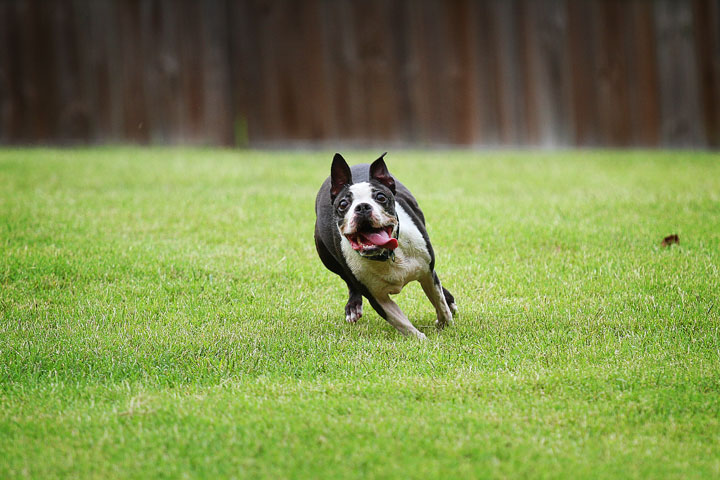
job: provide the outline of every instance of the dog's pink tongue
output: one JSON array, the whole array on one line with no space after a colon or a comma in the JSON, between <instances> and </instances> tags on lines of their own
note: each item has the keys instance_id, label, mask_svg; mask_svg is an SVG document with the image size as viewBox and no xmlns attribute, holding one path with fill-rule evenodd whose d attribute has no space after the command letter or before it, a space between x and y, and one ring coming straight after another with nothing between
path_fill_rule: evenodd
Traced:
<instances>
[{"instance_id":1,"label":"dog's pink tongue","mask_svg":"<svg viewBox=\"0 0 720 480\"><path fill-rule=\"evenodd\" d=\"M370 233L363 233L363 236L366 241L374 245L393 250L398 247L398 243L397 239L390 237L387 231L381 231Z\"/></svg>"}]
</instances>

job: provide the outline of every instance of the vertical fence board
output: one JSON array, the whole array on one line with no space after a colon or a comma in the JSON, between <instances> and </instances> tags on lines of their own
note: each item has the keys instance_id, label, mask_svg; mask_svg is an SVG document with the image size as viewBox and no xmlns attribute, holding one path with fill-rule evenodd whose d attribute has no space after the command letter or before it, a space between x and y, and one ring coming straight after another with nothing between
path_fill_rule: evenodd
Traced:
<instances>
[{"instance_id":1,"label":"vertical fence board","mask_svg":"<svg viewBox=\"0 0 720 480\"><path fill-rule=\"evenodd\" d=\"M19 18L17 2L0 2L0 142L6 143L25 140L22 129L23 122L22 117L24 96L21 87L23 79L21 64L22 47L20 40L20 33L18 23Z\"/></svg>"},{"instance_id":2,"label":"vertical fence board","mask_svg":"<svg viewBox=\"0 0 720 480\"><path fill-rule=\"evenodd\" d=\"M652 3L643 1L634 1L631 9L632 23L632 43L634 49L631 53L631 64L635 72L635 82L630 90L634 97L633 116L634 123L632 129L634 133L634 145L649 146L657 145L659 138L659 96L657 54L654 40L655 36Z\"/></svg>"},{"instance_id":3,"label":"vertical fence board","mask_svg":"<svg viewBox=\"0 0 720 480\"><path fill-rule=\"evenodd\" d=\"M84 41L86 46L81 55L81 62L85 84L84 90L86 96L88 113L90 121L90 135L89 142L103 142L107 140L109 130L108 79L107 71L108 67L104 51L106 26L101 25L101 19L99 2L87 6L85 0L77 0L75 6L75 12L83 12L79 19L79 28L85 31L77 40L79 45Z\"/></svg>"},{"instance_id":4,"label":"vertical fence board","mask_svg":"<svg viewBox=\"0 0 720 480\"><path fill-rule=\"evenodd\" d=\"M571 83L569 87L571 96L571 114L572 134L576 145L583 146L597 146L600 142L600 136L598 131L599 115L597 101L597 59L596 44L597 32L595 19L595 10L590 2L567 1L568 39L567 45L571 68Z\"/></svg>"},{"instance_id":5,"label":"vertical fence board","mask_svg":"<svg viewBox=\"0 0 720 480\"><path fill-rule=\"evenodd\" d=\"M692 6L688 3L671 0L657 0L655 4L656 36L660 77L661 129L663 144L669 146L681 146L704 145L704 140L697 121L700 116L698 92L697 65L691 34L692 30Z\"/></svg>"},{"instance_id":6,"label":"vertical fence board","mask_svg":"<svg viewBox=\"0 0 720 480\"><path fill-rule=\"evenodd\" d=\"M522 59L519 53L518 45L521 41L516 19L518 15L517 1L508 2L500 0L496 6L498 33L498 51L497 55L500 60L499 74L501 89L500 95L501 143L506 144L526 144L526 138L524 131L527 120L525 116L524 99Z\"/></svg>"},{"instance_id":7,"label":"vertical fence board","mask_svg":"<svg viewBox=\"0 0 720 480\"><path fill-rule=\"evenodd\" d=\"M701 106L704 124L704 133L709 146L716 148L720 147L720 1L693 0L694 40L694 47L697 54L698 62Z\"/></svg>"},{"instance_id":8,"label":"vertical fence board","mask_svg":"<svg viewBox=\"0 0 720 480\"><path fill-rule=\"evenodd\" d=\"M556 0L551 2L532 2L527 5L532 41L528 46L530 54L528 60L534 72L536 94L533 99L534 103L531 108L537 112L538 140L543 145L570 144L570 128L568 123L570 104L569 98L570 84L569 62L566 57L567 31L567 14L563 0Z\"/></svg>"},{"instance_id":9,"label":"vertical fence board","mask_svg":"<svg viewBox=\"0 0 720 480\"><path fill-rule=\"evenodd\" d=\"M469 0L456 0L448 3L449 14L448 19L449 23L448 27L453 55L452 75L450 91L454 92L452 100L454 104L454 114L456 126L452 136L449 141L453 143L468 145L476 142L479 125L477 111L476 85L478 81L478 75L476 65L476 42L474 35L472 11Z\"/></svg>"},{"instance_id":10,"label":"vertical fence board","mask_svg":"<svg viewBox=\"0 0 720 480\"><path fill-rule=\"evenodd\" d=\"M55 10L62 7L57 2L46 5L39 1L32 1L20 3L24 6L21 24L21 34L22 42L28 47L28 54L22 56L23 69L26 76L23 82L23 93L26 98L25 105L28 114L24 116L25 125L24 129L33 141L44 143L51 141L55 134L54 129L58 122L59 99L57 93L57 83L56 60L53 50L53 18Z\"/></svg>"},{"instance_id":11,"label":"vertical fence board","mask_svg":"<svg viewBox=\"0 0 720 480\"><path fill-rule=\"evenodd\" d=\"M229 51L229 40L225 16L227 12L224 0L204 1L201 6L202 12L201 18L202 22L202 43L204 47L202 55L202 70L204 74L204 93L203 104L204 118L200 134L205 141L210 143L227 145L232 143L232 104L230 90Z\"/></svg>"},{"instance_id":12,"label":"vertical fence board","mask_svg":"<svg viewBox=\"0 0 720 480\"><path fill-rule=\"evenodd\" d=\"M533 7L536 3L532 0L519 0L518 5L519 9L516 19L516 28L520 34L519 51L519 56L521 60L522 74L523 108L525 117L524 144L538 144L540 139L538 111L537 107L538 103L537 66L533 61L534 47L539 41L539 35L534 20Z\"/></svg>"},{"instance_id":13,"label":"vertical fence board","mask_svg":"<svg viewBox=\"0 0 720 480\"><path fill-rule=\"evenodd\" d=\"M601 4L599 21L600 23L598 79L598 95L599 117L603 143L621 146L629 146L632 140L630 102L627 87L628 81L627 48L625 37L629 23L623 12L622 6L619 0L611 0Z\"/></svg>"},{"instance_id":14,"label":"vertical fence board","mask_svg":"<svg viewBox=\"0 0 720 480\"><path fill-rule=\"evenodd\" d=\"M427 131L427 141L434 143L450 143L457 129L455 110L456 106L457 71L455 67L455 52L452 48L448 31L449 23L447 3L438 0L428 1L423 11L423 20L424 28L428 35L423 44L424 49L423 56L427 64L425 68L429 76L430 99L429 106L430 117L426 119Z\"/></svg>"},{"instance_id":15,"label":"vertical fence board","mask_svg":"<svg viewBox=\"0 0 720 480\"><path fill-rule=\"evenodd\" d=\"M437 73L433 68L429 59L430 38L437 38L437 32L428 28L426 16L427 5L432 5L426 0L420 0L407 6L411 32L410 41L411 82L410 86L412 103L417 114L417 138L420 143L425 143L437 139L437 132L433 131L433 118L436 114L432 100L437 90Z\"/></svg>"},{"instance_id":16,"label":"vertical fence board","mask_svg":"<svg viewBox=\"0 0 720 480\"><path fill-rule=\"evenodd\" d=\"M359 138L375 138L379 140L391 140L396 138L396 126L399 122L394 79L397 62L390 44L392 37L390 33L392 28L387 11L387 3L382 1L369 1L353 5L353 17L364 19L354 23L356 54L355 60L358 64L354 70L358 76L361 96L366 100L359 105L362 121L361 130L355 136Z\"/></svg>"},{"instance_id":17,"label":"vertical fence board","mask_svg":"<svg viewBox=\"0 0 720 480\"><path fill-rule=\"evenodd\" d=\"M411 100L410 87L412 72L412 68L410 60L410 49L409 20L406 12L408 5L412 6L412 0L401 0L390 3L389 16L389 22L393 57L396 63L393 67L393 79L396 98L396 112L395 117L398 123L393 141L404 142L417 142L417 129L415 123L417 113Z\"/></svg>"},{"instance_id":18,"label":"vertical fence board","mask_svg":"<svg viewBox=\"0 0 720 480\"><path fill-rule=\"evenodd\" d=\"M146 143L149 137L147 131L145 93L143 78L143 73L145 46L142 41L140 17L140 4L138 0L130 0L118 3L119 40L120 56L117 60L121 66L122 78L121 96L124 106L122 132L122 137L137 143Z\"/></svg>"},{"instance_id":19,"label":"vertical fence board","mask_svg":"<svg viewBox=\"0 0 720 480\"><path fill-rule=\"evenodd\" d=\"M99 129L96 121L99 110L98 103L99 99L96 81L93 68L93 47L84 47L88 45L95 45L95 39L93 33L93 18L92 11L86 7L83 0L73 0L71 4L72 14L70 18L66 34L70 40L69 49L66 53L70 67L75 71L76 79L70 87L73 92L73 104L68 109L68 121L70 125L64 139L68 143L76 142L91 143L101 141L104 132Z\"/></svg>"},{"instance_id":20,"label":"vertical fence board","mask_svg":"<svg viewBox=\"0 0 720 480\"><path fill-rule=\"evenodd\" d=\"M118 142L129 140L122 133L125 114L124 81L121 60L123 58L122 45L117 19L119 14L115 2L97 2L89 5L93 8L93 33L98 42L95 52L95 60L97 67L99 125L104 133L103 141Z\"/></svg>"},{"instance_id":21,"label":"vertical fence board","mask_svg":"<svg viewBox=\"0 0 720 480\"><path fill-rule=\"evenodd\" d=\"M227 11L229 38L228 61L230 65L230 85L233 105L231 122L233 130L233 140L235 144L242 146L248 146L251 140L258 143L264 140L265 113L261 107L261 90L268 87L262 82L260 55L259 24L261 20L260 13L250 0L234 1L228 0Z\"/></svg>"},{"instance_id":22,"label":"vertical fence board","mask_svg":"<svg viewBox=\"0 0 720 480\"><path fill-rule=\"evenodd\" d=\"M142 43L144 48L142 68L144 75L144 88L147 93L145 100L146 106L146 115L144 121L144 126L150 142L157 143L169 142L171 138L171 133L169 129L171 123L169 118L170 110L167 100L168 92L172 87L166 79L166 69L169 63L164 61L166 53L162 38L166 31L165 18L161 14L161 0L152 0L141 3L140 18L142 34Z\"/></svg>"},{"instance_id":23,"label":"vertical fence board","mask_svg":"<svg viewBox=\"0 0 720 480\"><path fill-rule=\"evenodd\" d=\"M179 4L185 14L178 16L180 73L181 123L181 133L183 137L196 142L202 138L198 135L205 119L204 101L205 81L202 60L205 45L202 36L202 13L201 2L190 0L185 0Z\"/></svg>"},{"instance_id":24,"label":"vertical fence board","mask_svg":"<svg viewBox=\"0 0 720 480\"><path fill-rule=\"evenodd\" d=\"M473 105L478 122L476 137L476 142L492 145L507 143L507 139L502 139L502 131L508 129L502 108L502 81L497 22L497 1L471 2L472 28L474 32L474 40L477 44L474 62L476 79L476 100Z\"/></svg>"}]
</instances>

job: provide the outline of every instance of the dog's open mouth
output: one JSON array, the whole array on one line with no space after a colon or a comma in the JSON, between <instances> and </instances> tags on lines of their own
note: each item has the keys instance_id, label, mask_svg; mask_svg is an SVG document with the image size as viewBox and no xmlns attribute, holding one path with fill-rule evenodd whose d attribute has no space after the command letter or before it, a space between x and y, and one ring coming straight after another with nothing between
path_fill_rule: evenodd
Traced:
<instances>
[{"instance_id":1,"label":"dog's open mouth","mask_svg":"<svg viewBox=\"0 0 720 480\"><path fill-rule=\"evenodd\" d=\"M393 250L398 247L398 240L392 237L393 225L381 228L369 228L358 231L352 234L346 235L353 249L360 252L383 248Z\"/></svg>"}]
</instances>

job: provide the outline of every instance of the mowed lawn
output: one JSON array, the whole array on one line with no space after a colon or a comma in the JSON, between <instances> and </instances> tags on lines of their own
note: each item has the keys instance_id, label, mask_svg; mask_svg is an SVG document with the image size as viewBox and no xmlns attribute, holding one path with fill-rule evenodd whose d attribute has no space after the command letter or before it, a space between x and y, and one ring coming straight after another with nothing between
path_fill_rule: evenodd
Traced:
<instances>
[{"instance_id":1,"label":"mowed lawn","mask_svg":"<svg viewBox=\"0 0 720 480\"><path fill-rule=\"evenodd\" d=\"M531 152L391 151L386 158L390 170L415 193L427 218L441 280L455 295L461 312L453 327L436 333L432 307L415 283L395 298L408 317L429 336L425 343L402 338L365 303L365 314L356 326L344 323L345 286L321 265L313 245L314 197L329 168L333 152L268 152L191 149L0 149L0 478L482 478L554 477L575 478L718 478L720 471L720 159L717 154L677 152ZM381 152L343 151L350 164L371 161ZM663 236L678 233L681 244L661 248Z\"/></svg>"}]
</instances>

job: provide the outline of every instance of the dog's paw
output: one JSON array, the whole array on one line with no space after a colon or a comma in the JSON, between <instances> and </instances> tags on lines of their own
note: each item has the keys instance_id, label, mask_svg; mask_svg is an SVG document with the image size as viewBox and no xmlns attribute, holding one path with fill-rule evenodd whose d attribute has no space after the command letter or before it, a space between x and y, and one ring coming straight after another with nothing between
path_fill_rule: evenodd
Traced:
<instances>
[{"instance_id":1,"label":"dog's paw","mask_svg":"<svg viewBox=\"0 0 720 480\"><path fill-rule=\"evenodd\" d=\"M423 333L417 330L416 330L412 332L407 336L414 338L419 341L426 341L427 339L426 335Z\"/></svg>"},{"instance_id":2,"label":"dog's paw","mask_svg":"<svg viewBox=\"0 0 720 480\"><path fill-rule=\"evenodd\" d=\"M453 311L454 302L448 305L448 308L443 308L438 310L437 313L438 315L435 324L436 327L439 331L447 326L452 325L453 321L454 313L457 309L457 306Z\"/></svg>"},{"instance_id":3,"label":"dog's paw","mask_svg":"<svg viewBox=\"0 0 720 480\"><path fill-rule=\"evenodd\" d=\"M452 325L453 321L453 314L448 311L443 315L439 315L435 323L435 327L439 330L441 330L448 326Z\"/></svg>"},{"instance_id":4,"label":"dog's paw","mask_svg":"<svg viewBox=\"0 0 720 480\"><path fill-rule=\"evenodd\" d=\"M346 318L347 323L356 323L358 319L362 317L363 312L362 299L358 302L354 301L348 303L345 308Z\"/></svg>"},{"instance_id":5,"label":"dog's paw","mask_svg":"<svg viewBox=\"0 0 720 480\"><path fill-rule=\"evenodd\" d=\"M451 302L453 303L449 303L448 306L449 307L453 317L457 316L458 312L458 308L455 302Z\"/></svg>"}]
</instances>

